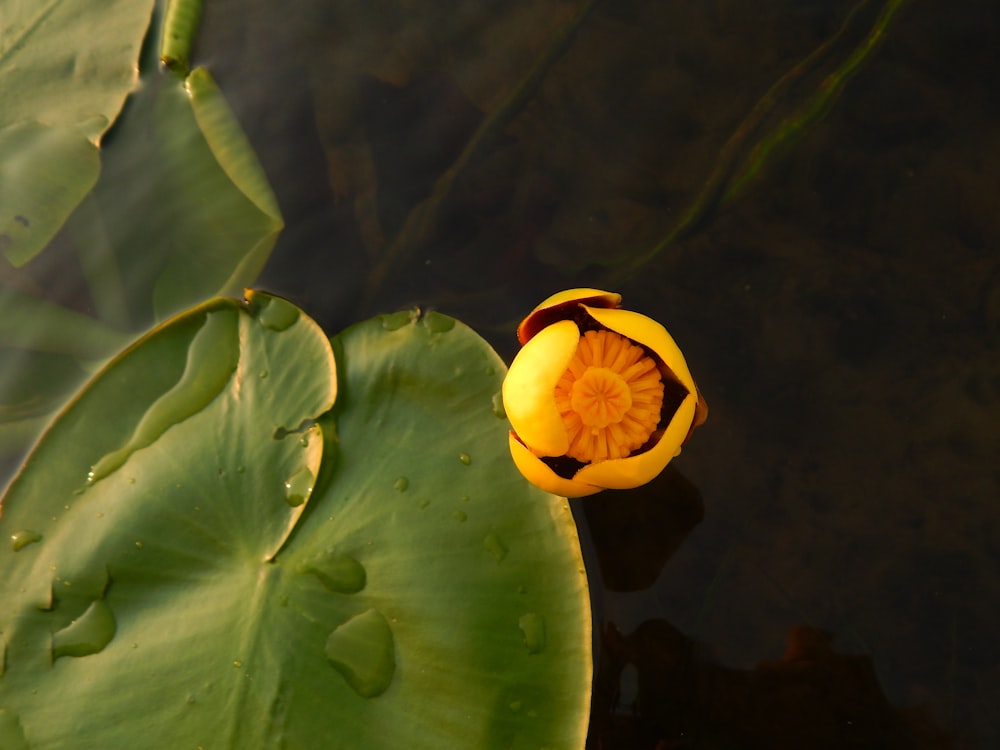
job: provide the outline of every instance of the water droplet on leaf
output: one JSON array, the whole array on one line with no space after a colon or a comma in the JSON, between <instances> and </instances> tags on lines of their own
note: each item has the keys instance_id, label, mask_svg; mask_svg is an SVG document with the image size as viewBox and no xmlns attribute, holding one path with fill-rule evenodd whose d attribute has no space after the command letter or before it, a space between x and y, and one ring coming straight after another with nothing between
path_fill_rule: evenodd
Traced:
<instances>
[{"instance_id":1,"label":"water droplet on leaf","mask_svg":"<svg viewBox=\"0 0 1000 750\"><path fill-rule=\"evenodd\" d=\"M409 486L409 482L408 478L404 477L400 477L395 480L393 487L394 489L400 492L405 492Z\"/></svg>"},{"instance_id":2,"label":"water droplet on leaf","mask_svg":"<svg viewBox=\"0 0 1000 750\"><path fill-rule=\"evenodd\" d=\"M467 453L463 452L459 454L459 460L466 466L470 465L472 461L471 456Z\"/></svg>"},{"instance_id":3,"label":"water droplet on leaf","mask_svg":"<svg viewBox=\"0 0 1000 750\"><path fill-rule=\"evenodd\" d=\"M460 510L456 510L452 515L454 519L460 522L465 522L468 517L466 513Z\"/></svg>"},{"instance_id":4,"label":"water droplet on leaf","mask_svg":"<svg viewBox=\"0 0 1000 750\"><path fill-rule=\"evenodd\" d=\"M351 594L361 591L366 586L366 571L359 561L348 555L328 549L319 553L299 568L299 572L316 576L327 590L338 593Z\"/></svg>"},{"instance_id":5,"label":"water droplet on leaf","mask_svg":"<svg viewBox=\"0 0 1000 750\"><path fill-rule=\"evenodd\" d=\"M506 413L503 402L502 392L498 392L493 395L491 401L491 409L495 416L501 419L506 419Z\"/></svg>"},{"instance_id":6,"label":"water droplet on leaf","mask_svg":"<svg viewBox=\"0 0 1000 750\"><path fill-rule=\"evenodd\" d=\"M283 299L275 297L257 297L252 301L257 303L256 313L259 321L266 328L278 332L288 329L298 320L300 312L293 304Z\"/></svg>"},{"instance_id":7,"label":"water droplet on leaf","mask_svg":"<svg viewBox=\"0 0 1000 750\"><path fill-rule=\"evenodd\" d=\"M116 631L116 624L111 610L103 599L94 600L84 613L64 628L54 633L52 637L52 651L54 660L65 656L79 657L99 652L112 640Z\"/></svg>"},{"instance_id":8,"label":"water droplet on leaf","mask_svg":"<svg viewBox=\"0 0 1000 750\"><path fill-rule=\"evenodd\" d=\"M389 331L395 331L407 325L411 322L411 315L409 311L397 311L397 312L380 316L379 318L383 328Z\"/></svg>"},{"instance_id":9,"label":"water droplet on leaf","mask_svg":"<svg viewBox=\"0 0 1000 750\"><path fill-rule=\"evenodd\" d=\"M422 318L422 323L433 333L444 333L451 330L455 324L455 319L439 313L431 311Z\"/></svg>"},{"instance_id":10,"label":"water droplet on leaf","mask_svg":"<svg viewBox=\"0 0 1000 750\"><path fill-rule=\"evenodd\" d=\"M496 532L490 531L483 540L483 544L485 548L495 560L499 563L507 556L508 552L507 548L503 541Z\"/></svg>"},{"instance_id":11,"label":"water droplet on leaf","mask_svg":"<svg viewBox=\"0 0 1000 750\"><path fill-rule=\"evenodd\" d=\"M39 533L28 529L24 529L13 533L10 538L13 551L18 551L27 546L41 540L43 536Z\"/></svg>"},{"instance_id":12,"label":"water droplet on leaf","mask_svg":"<svg viewBox=\"0 0 1000 750\"><path fill-rule=\"evenodd\" d=\"M361 696L367 698L375 697L385 692L391 684L395 670L395 647L393 634L389 624L381 613L373 609L369 609L346 621L330 634L325 645L325 654L333 666L344 678L352 689Z\"/></svg>"},{"instance_id":13,"label":"water droplet on leaf","mask_svg":"<svg viewBox=\"0 0 1000 750\"><path fill-rule=\"evenodd\" d=\"M122 466L134 452L153 444L172 426L181 422L205 408L226 386L239 361L240 347L238 332L238 313L226 310L207 313L204 323L189 343L185 368L179 380L148 407L128 440L123 446L104 455L89 471L87 482L92 484L104 478Z\"/></svg>"},{"instance_id":14,"label":"water droplet on leaf","mask_svg":"<svg viewBox=\"0 0 1000 750\"><path fill-rule=\"evenodd\" d=\"M525 644L529 653L534 654L540 653L544 650L546 643L546 634L544 617L536 613L526 613L519 618L518 624L522 632Z\"/></svg>"},{"instance_id":15,"label":"water droplet on leaf","mask_svg":"<svg viewBox=\"0 0 1000 750\"><path fill-rule=\"evenodd\" d=\"M307 467L301 467L285 481L285 494L287 503L293 507L297 507L305 503L311 494L314 483L314 478L311 470Z\"/></svg>"}]
</instances>

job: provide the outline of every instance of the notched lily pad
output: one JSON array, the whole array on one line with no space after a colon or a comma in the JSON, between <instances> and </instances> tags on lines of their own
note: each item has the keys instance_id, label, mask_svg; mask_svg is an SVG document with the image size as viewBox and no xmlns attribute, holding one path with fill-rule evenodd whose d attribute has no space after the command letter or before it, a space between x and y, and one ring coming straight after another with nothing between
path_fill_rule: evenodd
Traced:
<instances>
[{"instance_id":1,"label":"notched lily pad","mask_svg":"<svg viewBox=\"0 0 1000 750\"><path fill-rule=\"evenodd\" d=\"M215 299L172 319L130 346L90 381L45 433L3 499L0 533L12 541L0 547L0 643L6 651L0 681L0 723L34 750L68 746L123 747L580 748L585 740L591 675L589 599L576 533L566 502L528 486L509 462L505 422L495 416L492 398L499 389L504 365L483 340L459 322L438 314L359 323L330 342L307 316L284 300L249 291L247 303Z\"/></svg>"}]
</instances>

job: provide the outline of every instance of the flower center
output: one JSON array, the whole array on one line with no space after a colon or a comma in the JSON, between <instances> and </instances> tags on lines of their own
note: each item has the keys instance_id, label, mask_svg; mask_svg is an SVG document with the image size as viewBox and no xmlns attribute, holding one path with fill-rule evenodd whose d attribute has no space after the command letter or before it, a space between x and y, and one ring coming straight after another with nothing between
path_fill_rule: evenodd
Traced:
<instances>
[{"instance_id":1,"label":"flower center","mask_svg":"<svg viewBox=\"0 0 1000 750\"><path fill-rule=\"evenodd\" d=\"M590 367L572 384L570 402L572 408L579 416L583 424L588 427L602 429L613 423L619 423L632 405L631 393L627 384L617 373L605 367Z\"/></svg>"},{"instance_id":2,"label":"flower center","mask_svg":"<svg viewBox=\"0 0 1000 750\"><path fill-rule=\"evenodd\" d=\"M663 384L655 361L626 337L607 330L586 332L580 339L576 352L567 369L556 385L555 400L569 438L568 456L587 463L625 457L646 443L658 424L663 400Z\"/></svg>"}]
</instances>

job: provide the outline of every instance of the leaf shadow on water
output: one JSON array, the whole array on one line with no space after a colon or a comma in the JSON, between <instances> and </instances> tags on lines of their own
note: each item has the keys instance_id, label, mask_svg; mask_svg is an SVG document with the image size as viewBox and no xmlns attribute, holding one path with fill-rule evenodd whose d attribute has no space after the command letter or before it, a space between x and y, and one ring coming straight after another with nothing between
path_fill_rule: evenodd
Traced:
<instances>
[{"instance_id":1,"label":"leaf shadow on water","mask_svg":"<svg viewBox=\"0 0 1000 750\"><path fill-rule=\"evenodd\" d=\"M799 618L800 624L789 625L783 654L760 655L754 668L729 668L711 645L699 642L670 622L671 603L657 592L658 580L669 576L670 562L703 520L704 506L699 490L671 465L659 478L637 490L609 491L573 502L590 573L595 615L595 681L587 748L591 750L664 750L668 748L873 748L895 749L960 747L959 743L921 709L896 708L885 695L874 662L857 633L847 633L863 653L834 648L835 634L814 626L772 579L733 549L719 561L716 576L701 593L703 616L719 602L717 587L740 568Z\"/></svg>"}]
</instances>

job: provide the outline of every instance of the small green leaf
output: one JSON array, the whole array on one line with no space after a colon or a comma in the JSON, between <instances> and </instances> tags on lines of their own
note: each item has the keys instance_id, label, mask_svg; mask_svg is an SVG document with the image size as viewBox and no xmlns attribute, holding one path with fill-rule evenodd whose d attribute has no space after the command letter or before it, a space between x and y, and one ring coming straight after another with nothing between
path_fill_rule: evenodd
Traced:
<instances>
[{"instance_id":1,"label":"small green leaf","mask_svg":"<svg viewBox=\"0 0 1000 750\"><path fill-rule=\"evenodd\" d=\"M276 229L280 229L283 225L276 199L251 145L207 69L197 67L186 79L185 86L191 98L192 110L199 127L215 158L232 182L262 213L275 221Z\"/></svg>"},{"instance_id":2,"label":"small green leaf","mask_svg":"<svg viewBox=\"0 0 1000 750\"><path fill-rule=\"evenodd\" d=\"M15 266L23 265L43 249L98 179L100 163L96 146L121 110L125 98L138 81L137 60L142 39L150 19L153 0L108 0L99 4L86 0L4 2L0 24L0 251Z\"/></svg>"},{"instance_id":3,"label":"small green leaf","mask_svg":"<svg viewBox=\"0 0 1000 750\"><path fill-rule=\"evenodd\" d=\"M101 169L98 149L81 131L73 127L44 126L36 122L23 122L0 130L0 250L9 262L16 267L25 264L44 248L97 181Z\"/></svg>"}]
</instances>

